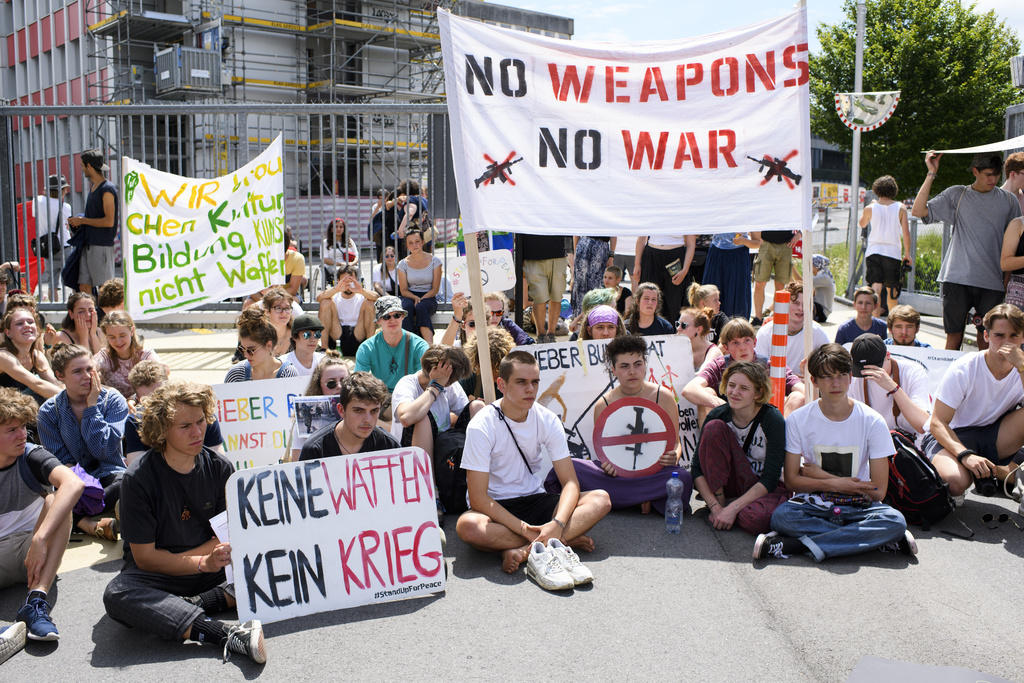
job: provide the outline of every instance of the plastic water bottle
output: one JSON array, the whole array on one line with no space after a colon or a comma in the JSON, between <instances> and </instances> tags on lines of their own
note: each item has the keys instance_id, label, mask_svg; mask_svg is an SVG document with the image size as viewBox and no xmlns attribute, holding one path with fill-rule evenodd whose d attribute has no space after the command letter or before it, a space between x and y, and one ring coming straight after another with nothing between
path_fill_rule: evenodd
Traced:
<instances>
[{"instance_id":1,"label":"plastic water bottle","mask_svg":"<svg viewBox=\"0 0 1024 683\"><path fill-rule=\"evenodd\" d=\"M667 533L674 534L679 534L681 530L683 515L683 503L682 496L684 487L682 482L679 478L679 472L673 471L671 477L666 484L667 498L665 508L665 520Z\"/></svg>"}]
</instances>

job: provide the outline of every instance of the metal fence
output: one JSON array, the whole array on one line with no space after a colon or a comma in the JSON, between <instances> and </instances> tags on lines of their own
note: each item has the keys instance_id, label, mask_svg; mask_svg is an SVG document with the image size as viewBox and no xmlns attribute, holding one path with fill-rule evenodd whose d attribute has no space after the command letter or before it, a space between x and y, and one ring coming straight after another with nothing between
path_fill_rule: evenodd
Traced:
<instances>
[{"instance_id":1,"label":"metal fence","mask_svg":"<svg viewBox=\"0 0 1024 683\"><path fill-rule=\"evenodd\" d=\"M33 256L31 242L38 225L55 225L56 215L36 216L36 197L47 194L47 177L53 173L67 177L72 215L81 215L89 191L77 155L85 149L98 148L105 154L110 168L106 175L117 184L122 156L133 158L160 170L190 177L215 177L229 173L257 155L280 133L284 140L286 218L306 258L308 282L302 293L307 304L325 287L319 252L329 226L337 216L345 220L349 235L360 248L360 263L367 288L376 262L368 226L377 190L391 191L404 179L416 180L424 189L439 233L434 250L448 273L450 261L457 255L458 211L448 149L446 107L442 104L362 105L358 104L177 104L169 105L53 107L35 106L1 107L0 154L6 156L0 170L0 205L2 212L1 260L19 262L24 286L37 294L44 308L60 309L71 290L60 286L58 269L45 270L46 262ZM213 310L237 309L237 303L227 302L204 307Z\"/></svg>"}]
</instances>

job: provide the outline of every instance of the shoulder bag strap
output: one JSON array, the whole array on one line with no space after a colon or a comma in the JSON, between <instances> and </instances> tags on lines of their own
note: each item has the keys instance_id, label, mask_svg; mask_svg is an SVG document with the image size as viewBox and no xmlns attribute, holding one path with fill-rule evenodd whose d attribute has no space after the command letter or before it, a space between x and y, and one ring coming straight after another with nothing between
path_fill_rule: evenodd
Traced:
<instances>
[{"instance_id":1,"label":"shoulder bag strap","mask_svg":"<svg viewBox=\"0 0 1024 683\"><path fill-rule=\"evenodd\" d=\"M411 374L408 366L410 354L411 340L409 339L410 333L404 330L403 331L403 341L405 344L403 367L406 375Z\"/></svg>"},{"instance_id":2,"label":"shoulder bag strap","mask_svg":"<svg viewBox=\"0 0 1024 683\"><path fill-rule=\"evenodd\" d=\"M952 228L951 233L955 232L960 204L970 186L965 186L963 191L960 196L958 200L955 208L953 224Z\"/></svg>"},{"instance_id":3,"label":"shoulder bag strap","mask_svg":"<svg viewBox=\"0 0 1024 683\"><path fill-rule=\"evenodd\" d=\"M499 419L505 424L522 459L530 474L534 473L517 440L509 425L503 412L496 404L491 404L497 412Z\"/></svg>"}]
</instances>

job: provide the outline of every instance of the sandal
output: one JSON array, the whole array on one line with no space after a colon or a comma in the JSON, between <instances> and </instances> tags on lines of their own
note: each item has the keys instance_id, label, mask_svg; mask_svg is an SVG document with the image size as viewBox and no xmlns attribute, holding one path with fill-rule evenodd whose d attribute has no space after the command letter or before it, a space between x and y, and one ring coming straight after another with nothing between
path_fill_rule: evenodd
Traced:
<instances>
[{"instance_id":1,"label":"sandal","mask_svg":"<svg viewBox=\"0 0 1024 683\"><path fill-rule=\"evenodd\" d=\"M119 526L118 521L114 518L103 518L97 522L91 534L96 537L104 540L113 541L118 541Z\"/></svg>"}]
</instances>

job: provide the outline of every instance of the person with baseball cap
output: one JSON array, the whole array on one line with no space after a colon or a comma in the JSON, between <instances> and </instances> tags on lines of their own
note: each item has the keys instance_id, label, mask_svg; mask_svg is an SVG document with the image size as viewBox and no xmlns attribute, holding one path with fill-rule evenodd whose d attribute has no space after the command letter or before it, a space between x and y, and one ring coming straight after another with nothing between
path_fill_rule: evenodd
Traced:
<instances>
[{"instance_id":1,"label":"person with baseball cap","mask_svg":"<svg viewBox=\"0 0 1024 683\"><path fill-rule=\"evenodd\" d=\"M80 262L78 281L80 291L89 293L114 276L114 243L119 228L119 203L117 189L103 174L110 169L99 150L94 149L81 152L80 157L85 177L93 186L87 198L84 215L68 218L68 224L74 232L84 227L86 231L85 247Z\"/></svg>"},{"instance_id":2,"label":"person with baseball cap","mask_svg":"<svg viewBox=\"0 0 1024 683\"><path fill-rule=\"evenodd\" d=\"M293 365L298 376L310 376L325 354L315 351L320 342L324 327L316 315L306 313L295 318L291 327L292 350L281 358L284 363Z\"/></svg>"},{"instance_id":3,"label":"person with baseball cap","mask_svg":"<svg viewBox=\"0 0 1024 683\"><path fill-rule=\"evenodd\" d=\"M355 370L369 372L385 382L389 392L393 391L399 380L406 375L412 374L419 369L424 352L429 348L428 343L421 337L403 329L402 325L406 312L402 305L402 300L395 296L382 296L374 302L376 322L380 328L378 332L361 343L356 353L356 365Z\"/></svg>"},{"instance_id":4,"label":"person with baseball cap","mask_svg":"<svg viewBox=\"0 0 1024 683\"><path fill-rule=\"evenodd\" d=\"M946 222L952 224L952 236L948 251L942 261L939 277L943 310L943 323L946 334L946 349L960 349L969 313L973 310L973 319L978 331L977 343L980 350L987 348L981 320L984 315L1004 300L1004 284L1000 261L1004 235L1011 222L1022 215L1021 207L1013 195L997 186L1003 164L999 153L985 153L974 155L969 168L975 180L971 185L952 185L932 199L928 199L934 179L938 172L941 154L929 151L924 158L928 172L915 198L911 213L926 223Z\"/></svg>"},{"instance_id":5,"label":"person with baseball cap","mask_svg":"<svg viewBox=\"0 0 1024 683\"><path fill-rule=\"evenodd\" d=\"M852 343L850 351L853 361L851 383L848 392L849 397L866 404L882 416L890 430L898 429L917 437L925 432L931 407L927 375L922 366L915 361L902 359L898 362L889 353L889 348L879 335L866 333L858 336Z\"/></svg>"}]
</instances>

